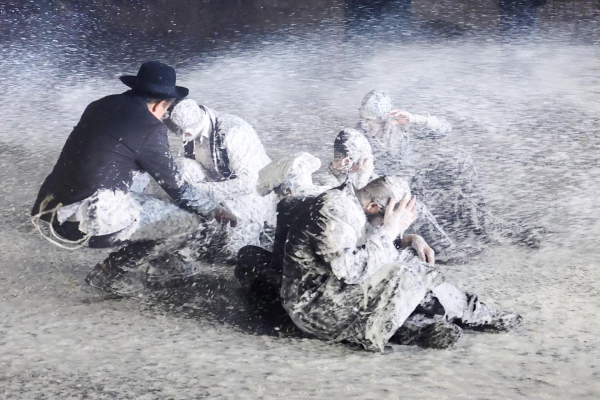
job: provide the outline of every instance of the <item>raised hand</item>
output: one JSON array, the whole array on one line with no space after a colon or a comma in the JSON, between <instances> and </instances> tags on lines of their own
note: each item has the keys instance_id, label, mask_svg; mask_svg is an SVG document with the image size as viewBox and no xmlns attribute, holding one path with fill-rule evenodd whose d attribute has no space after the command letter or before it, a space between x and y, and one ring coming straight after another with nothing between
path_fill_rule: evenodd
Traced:
<instances>
[{"instance_id":1,"label":"raised hand","mask_svg":"<svg viewBox=\"0 0 600 400\"><path fill-rule=\"evenodd\" d=\"M390 199L385 211L384 218L383 229L395 237L401 236L404 232L417 218L416 201L416 197L411 197L407 192L398 203L395 198Z\"/></svg>"},{"instance_id":2,"label":"raised hand","mask_svg":"<svg viewBox=\"0 0 600 400\"><path fill-rule=\"evenodd\" d=\"M410 120L411 115L410 113L404 110L391 110L387 115L388 119L392 121L392 123L394 123L400 125L406 125L410 123L411 119Z\"/></svg>"}]
</instances>

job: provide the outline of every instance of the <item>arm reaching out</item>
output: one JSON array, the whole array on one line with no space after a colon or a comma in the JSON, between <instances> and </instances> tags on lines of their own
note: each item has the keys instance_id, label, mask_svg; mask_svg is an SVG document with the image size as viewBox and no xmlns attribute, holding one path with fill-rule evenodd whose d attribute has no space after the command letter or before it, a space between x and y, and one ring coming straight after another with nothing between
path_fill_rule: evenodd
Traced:
<instances>
[{"instance_id":1,"label":"arm reaching out","mask_svg":"<svg viewBox=\"0 0 600 400\"><path fill-rule=\"evenodd\" d=\"M166 132L166 127L161 127L149 135L143 147L138 152L136 161L141 168L149 173L165 191L176 203L185 208L190 209L197 213L206 217L212 218L217 207L215 203L197 193L192 186L185 184L182 185L179 177L179 173L169 149L168 138Z\"/></svg>"},{"instance_id":2,"label":"arm reaching out","mask_svg":"<svg viewBox=\"0 0 600 400\"><path fill-rule=\"evenodd\" d=\"M143 170L147 171L159 184L174 201L183 208L187 209L209 219L214 218L221 223L230 223L234 228L237 223L235 216L225 206L218 204L210 199L193 186L186 183L181 184L180 174L178 169L170 152L166 130L163 132L162 127L151 134L142 148L138 152L137 162Z\"/></svg>"},{"instance_id":3,"label":"arm reaching out","mask_svg":"<svg viewBox=\"0 0 600 400\"><path fill-rule=\"evenodd\" d=\"M429 131L434 133L436 137L444 137L452 131L452 127L450 123L443 118L429 115L425 116L414 114L404 110L393 110L388 114L388 118L392 119L396 123L400 125L414 124L424 126Z\"/></svg>"}]
</instances>

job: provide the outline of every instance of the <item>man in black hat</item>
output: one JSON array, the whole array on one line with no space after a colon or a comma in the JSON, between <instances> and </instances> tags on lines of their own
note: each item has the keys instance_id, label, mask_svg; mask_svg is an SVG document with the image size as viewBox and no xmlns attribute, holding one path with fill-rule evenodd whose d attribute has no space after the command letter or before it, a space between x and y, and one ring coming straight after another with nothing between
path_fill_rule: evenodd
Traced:
<instances>
[{"instance_id":1,"label":"man in black hat","mask_svg":"<svg viewBox=\"0 0 600 400\"><path fill-rule=\"evenodd\" d=\"M35 221L43 220L50 223L51 232L56 238L48 238L53 242L62 241L82 245L87 243L92 247L106 247L122 244L127 245L97 266L86 279L90 285L116 293L123 288L123 274L136 264L163 251L172 250L183 243L187 235L197 231L203 221L215 218L218 222L230 222L235 226L235 217L224 207L214 204L182 180L170 153L166 126L162 123L163 116L174 101L185 97L189 92L187 88L176 86L176 74L173 68L157 61L143 63L136 76L121 76L121 82L133 89L121 94L108 96L92 103L85 110L79 122L70 135L53 170L43 183L32 211ZM144 172L156 180L176 204L142 193L144 186L139 184Z\"/></svg>"}]
</instances>

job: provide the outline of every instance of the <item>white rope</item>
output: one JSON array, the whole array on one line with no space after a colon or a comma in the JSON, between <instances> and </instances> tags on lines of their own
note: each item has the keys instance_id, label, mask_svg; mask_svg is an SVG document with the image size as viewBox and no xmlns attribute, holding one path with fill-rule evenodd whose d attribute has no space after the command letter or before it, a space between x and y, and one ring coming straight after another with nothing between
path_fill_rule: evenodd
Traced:
<instances>
[{"instance_id":1,"label":"white rope","mask_svg":"<svg viewBox=\"0 0 600 400\"><path fill-rule=\"evenodd\" d=\"M40 205L40 212L31 218L31 222L41 235L45 239L56 246L66 250L74 251L86 246L92 235L88 234L81 239L74 241L63 238L54 231L53 224L58 209L62 207L62 203L59 203L57 206L50 210L44 210L46 206L51 199L51 197L47 197ZM47 236L41 229L40 221L46 222L48 223L51 236ZM51 213L51 219L49 223L41 219L42 216ZM73 247L66 246L59 242L73 244L77 245Z\"/></svg>"}]
</instances>

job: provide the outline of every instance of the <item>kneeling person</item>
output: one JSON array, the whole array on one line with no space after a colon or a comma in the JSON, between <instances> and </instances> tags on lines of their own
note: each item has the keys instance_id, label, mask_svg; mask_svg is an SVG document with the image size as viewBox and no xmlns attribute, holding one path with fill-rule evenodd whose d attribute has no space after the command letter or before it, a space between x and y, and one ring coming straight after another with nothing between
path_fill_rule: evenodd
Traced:
<instances>
[{"instance_id":1,"label":"kneeling person","mask_svg":"<svg viewBox=\"0 0 600 400\"><path fill-rule=\"evenodd\" d=\"M185 182L192 186L215 204L223 204L235 214L237 221L236 229L226 228L225 243L220 252L227 259L234 258L243 245L258 245L265 224L274 225L275 202L272 194L261 198L256 189L259 171L271 162L258 136L252 126L239 117L224 113L217 113L209 108L198 105L193 99L187 99L178 103L173 109L167 123L172 131L182 135L186 150L186 157L176 160ZM216 248L219 243L212 243ZM218 240L224 239L218 236Z\"/></svg>"},{"instance_id":2,"label":"kneeling person","mask_svg":"<svg viewBox=\"0 0 600 400\"><path fill-rule=\"evenodd\" d=\"M142 64L137 76L125 76L120 79L133 90L103 98L90 104L69 137L53 170L43 183L32 211L36 225L41 220L49 222L51 231L55 236L51 241L62 246L58 241L101 247L125 245L92 271L85 280L91 285L118 294L128 294L130 289L123 278L126 272L164 252L176 249L183 245L186 237L199 229L204 221L214 219L235 222L235 218L224 208L204 197L194 187L181 182L180 174L171 156L167 138L167 128L162 122L162 117L174 100L184 98L188 92L186 88L175 86L176 77L174 69L155 60ZM172 201L141 193L141 175L154 178L170 197Z\"/></svg>"}]
</instances>

